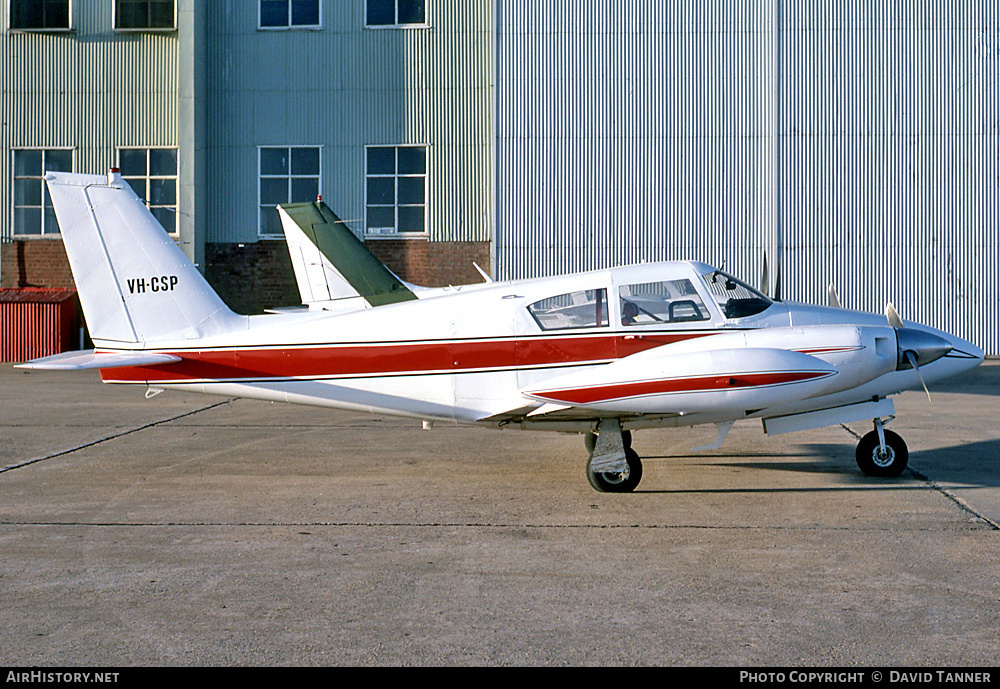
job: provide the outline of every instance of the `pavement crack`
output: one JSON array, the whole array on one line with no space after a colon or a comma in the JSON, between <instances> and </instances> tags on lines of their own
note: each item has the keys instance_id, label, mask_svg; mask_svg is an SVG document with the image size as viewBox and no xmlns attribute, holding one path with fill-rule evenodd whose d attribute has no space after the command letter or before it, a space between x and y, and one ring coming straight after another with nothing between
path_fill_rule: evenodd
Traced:
<instances>
[{"instance_id":1,"label":"pavement crack","mask_svg":"<svg viewBox=\"0 0 1000 689\"><path fill-rule=\"evenodd\" d=\"M106 436L84 444L37 458L0 468L0 474L59 457L134 433L197 414L232 402L236 398L231 398L170 417L162 419Z\"/></svg>"},{"instance_id":2,"label":"pavement crack","mask_svg":"<svg viewBox=\"0 0 1000 689\"><path fill-rule=\"evenodd\" d=\"M613 530L645 530L649 531L672 530L756 532L871 532L898 531L898 527L868 527L808 524L794 525L764 525L758 524L724 525L684 523L628 523L606 524L569 523L561 524L464 521L425 521L421 522L344 520L340 521L276 521L270 522L234 521L230 522L186 520L158 521L78 521L0 520L0 527L58 527L112 529L228 528L269 529L281 528L306 529L338 528L375 529L415 528L420 529L469 529L502 530L514 529L608 531ZM955 526L946 526L936 530L921 526L911 529L916 532L937 531L946 532L955 531ZM986 523L983 530L996 530Z\"/></svg>"},{"instance_id":3,"label":"pavement crack","mask_svg":"<svg viewBox=\"0 0 1000 689\"><path fill-rule=\"evenodd\" d=\"M939 493L959 507L959 509L987 525L993 530L1000 531L1000 524L974 509L969 503L952 493L946 488L915 469L908 467L908 471L917 479L923 482L931 489Z\"/></svg>"},{"instance_id":4,"label":"pavement crack","mask_svg":"<svg viewBox=\"0 0 1000 689\"><path fill-rule=\"evenodd\" d=\"M929 488L939 493L959 507L959 509L970 515L975 519L980 521L987 525L992 530L1000 531L1000 524L974 509L971 505L952 493L946 488L915 469L909 465L906 470L915 478L923 483ZM842 428L857 439L861 440L861 436L844 424L840 424Z\"/></svg>"}]
</instances>

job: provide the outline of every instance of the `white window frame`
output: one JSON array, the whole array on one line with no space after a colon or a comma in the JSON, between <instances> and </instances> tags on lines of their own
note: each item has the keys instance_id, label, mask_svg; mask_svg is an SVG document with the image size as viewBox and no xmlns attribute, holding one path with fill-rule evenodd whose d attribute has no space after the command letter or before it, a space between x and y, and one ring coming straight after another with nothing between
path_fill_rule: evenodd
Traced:
<instances>
[{"instance_id":1,"label":"white window frame","mask_svg":"<svg viewBox=\"0 0 1000 689\"><path fill-rule=\"evenodd\" d=\"M294 179L317 179L318 196L322 194L323 146L318 144L304 145L269 144L257 146L257 194L255 202L257 209L257 236L262 239L284 239L284 233L266 233L262 232L263 213L261 199L261 184L263 179L286 179L288 184L288 199L292 198L291 184ZM289 169L287 175L264 175L261 166L261 153L263 149L282 149L289 149ZM297 175L292 173L291 166L291 149L315 149L318 153L318 171L316 175Z\"/></svg>"},{"instance_id":2,"label":"white window frame","mask_svg":"<svg viewBox=\"0 0 1000 689\"><path fill-rule=\"evenodd\" d=\"M45 216L46 200L48 196L48 189L43 177L46 172L44 158L45 152L52 151L69 151L71 155L71 171L76 170L76 149L69 147L18 147L11 150L10 162L11 166L11 199L10 204L11 216L11 236L18 239L33 239L56 238L61 237L61 230L50 232L45 232ZM16 195L15 188L17 179L38 179L42 189L41 200L41 205L37 207L40 211L41 217L40 233L16 233L16 208L37 208L33 205L16 205ZM27 176L17 176L15 162L17 153L25 151L41 151L43 155L41 177Z\"/></svg>"},{"instance_id":3,"label":"white window frame","mask_svg":"<svg viewBox=\"0 0 1000 689\"><path fill-rule=\"evenodd\" d=\"M318 7L318 24L292 24L292 5L295 0L286 0L288 9L288 24L279 26L266 26L262 25L262 5L264 0L257 0L258 18L257 28L261 31L278 31L301 30L321 30L323 27L323 4L322 0L316 0Z\"/></svg>"},{"instance_id":4,"label":"white window frame","mask_svg":"<svg viewBox=\"0 0 1000 689\"><path fill-rule=\"evenodd\" d=\"M405 238L409 237L422 238L428 238L428 219L430 166L430 144L371 144L365 146L365 203L364 222L366 239L389 238ZM368 151L373 148L392 148L396 150L403 148L421 148L425 151L424 162L424 172L420 174L407 173L401 174L397 171L391 175L385 174L371 174L368 169ZM393 228L380 228L373 230L368 229L368 179L373 178L391 178L395 179L394 224ZM424 200L421 206L424 210L423 227L421 231L399 231L399 194L398 179L422 177L424 181ZM417 204L405 204L412 207Z\"/></svg>"},{"instance_id":5,"label":"white window frame","mask_svg":"<svg viewBox=\"0 0 1000 689\"><path fill-rule=\"evenodd\" d=\"M165 209L175 215L173 232L164 228L171 236L178 236L178 228L177 215L179 211L179 148L169 146L121 146L116 149L117 168L121 168L120 160L122 151L144 151L146 159L146 173L141 177L123 173L123 181L143 179L145 192L141 194L137 193L151 212L155 209ZM177 167L172 175L150 175L150 153L154 150L173 150L176 154ZM150 199L150 182L154 180L167 180L174 179L175 197L173 204L151 204Z\"/></svg>"},{"instance_id":6,"label":"white window frame","mask_svg":"<svg viewBox=\"0 0 1000 689\"><path fill-rule=\"evenodd\" d=\"M67 18L67 26L63 27L40 27L36 28L18 27L14 27L14 0L9 0L8 5L8 27L13 32L69 32L74 31L74 8L75 0L66 0L68 17Z\"/></svg>"},{"instance_id":7,"label":"white window frame","mask_svg":"<svg viewBox=\"0 0 1000 689\"><path fill-rule=\"evenodd\" d=\"M168 27L150 27L146 28L140 27L118 27L118 6L122 0L114 0L112 10L112 24L114 31L123 33L142 32L170 32L177 31L177 17L179 0L172 0L173 12L172 26Z\"/></svg>"},{"instance_id":8,"label":"white window frame","mask_svg":"<svg viewBox=\"0 0 1000 689\"><path fill-rule=\"evenodd\" d=\"M429 10L428 6L431 0L424 0L424 21L421 23L398 23L398 4L399 0L386 0L393 2L394 15L396 20L392 23L386 24L369 24L368 19L368 4L371 0L365 0L364 13L364 25L366 29L380 30L403 29L414 29L429 28L430 26L428 19L429 14Z\"/></svg>"}]
</instances>

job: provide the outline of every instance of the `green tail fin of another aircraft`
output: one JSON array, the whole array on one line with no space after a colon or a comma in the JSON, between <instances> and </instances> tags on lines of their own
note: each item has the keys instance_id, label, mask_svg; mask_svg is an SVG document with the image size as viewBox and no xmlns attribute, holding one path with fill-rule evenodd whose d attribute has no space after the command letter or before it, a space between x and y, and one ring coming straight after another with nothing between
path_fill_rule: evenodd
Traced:
<instances>
[{"instance_id":1,"label":"green tail fin of another aircraft","mask_svg":"<svg viewBox=\"0 0 1000 689\"><path fill-rule=\"evenodd\" d=\"M311 202L279 205L283 225L303 303L360 296L373 307L417 299L416 295L371 252L324 202Z\"/></svg>"}]
</instances>

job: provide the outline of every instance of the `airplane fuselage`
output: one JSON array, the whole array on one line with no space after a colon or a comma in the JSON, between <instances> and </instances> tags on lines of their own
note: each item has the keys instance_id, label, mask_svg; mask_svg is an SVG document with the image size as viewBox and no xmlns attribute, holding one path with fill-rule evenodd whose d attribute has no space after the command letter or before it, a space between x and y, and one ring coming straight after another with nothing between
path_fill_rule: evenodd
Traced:
<instances>
[{"instance_id":1,"label":"airplane fuselage","mask_svg":"<svg viewBox=\"0 0 1000 689\"><path fill-rule=\"evenodd\" d=\"M442 290L439 296L339 314L309 312L246 317L246 329L200 339L192 346L183 341L157 343L155 350L182 358L178 363L101 370L104 381L330 407L435 420L550 429L578 429L603 416L623 416L623 427L709 423L731 418L764 417L866 401L920 385L915 370L897 370L894 332L882 316L845 310L776 302L756 305L752 313L727 315L709 280L713 268L695 262L641 264L568 276ZM651 284L685 286L674 321L629 321L627 302L646 303L631 293ZM925 381L952 375L981 360L981 351L969 343L936 330L925 329L951 342L956 352L920 367ZM715 362L698 371L704 347L736 337L761 339L740 343L751 350L728 370ZM752 359L766 339L767 350L782 349L825 362L830 368ZM602 386L599 377L614 363L624 371ZM848 380L849 371L861 364L869 379ZM552 381L570 381L557 391L544 389ZM685 344L698 340L697 352Z\"/></svg>"}]
</instances>

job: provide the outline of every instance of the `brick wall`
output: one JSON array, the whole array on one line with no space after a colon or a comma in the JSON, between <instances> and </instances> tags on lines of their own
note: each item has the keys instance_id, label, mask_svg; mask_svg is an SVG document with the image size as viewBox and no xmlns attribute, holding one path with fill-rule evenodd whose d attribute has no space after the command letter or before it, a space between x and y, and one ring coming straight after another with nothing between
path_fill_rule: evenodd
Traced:
<instances>
[{"instance_id":1,"label":"brick wall","mask_svg":"<svg viewBox=\"0 0 1000 689\"><path fill-rule=\"evenodd\" d=\"M482 278L473 265L473 261L488 273L491 269L490 242L434 242L412 239L406 240L380 239L365 243L371 252L403 280L419 285L433 287L477 283L482 282Z\"/></svg>"},{"instance_id":2,"label":"brick wall","mask_svg":"<svg viewBox=\"0 0 1000 689\"><path fill-rule=\"evenodd\" d=\"M11 288L38 287L43 288L67 288L76 289L62 240L39 239L37 240L17 241L0 244L0 288Z\"/></svg>"},{"instance_id":3,"label":"brick wall","mask_svg":"<svg viewBox=\"0 0 1000 689\"><path fill-rule=\"evenodd\" d=\"M286 244L282 241L261 241L247 244L206 244L204 273L207 280L227 305L234 311L241 314L260 314L267 308L299 305L300 299Z\"/></svg>"},{"instance_id":4,"label":"brick wall","mask_svg":"<svg viewBox=\"0 0 1000 689\"><path fill-rule=\"evenodd\" d=\"M282 241L262 241L248 244L206 244L204 276L235 313L260 314L266 308L299 305L300 299L286 244ZM422 286L439 286L477 283L483 280L472 265L474 261L488 272L490 268L489 242L431 242L424 240L401 240L381 239L366 243L369 249L403 280ZM1 287L44 287L75 288L63 244L61 240L26 240L0 245L2 262Z\"/></svg>"}]
</instances>

